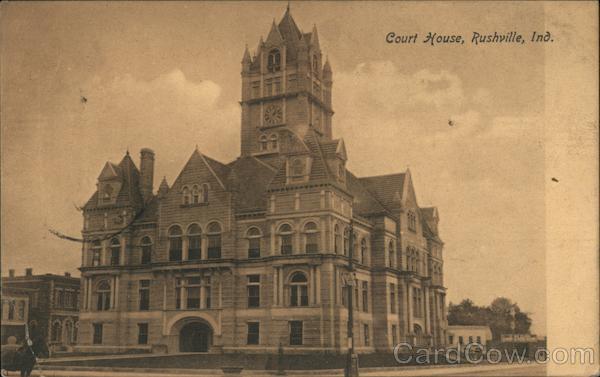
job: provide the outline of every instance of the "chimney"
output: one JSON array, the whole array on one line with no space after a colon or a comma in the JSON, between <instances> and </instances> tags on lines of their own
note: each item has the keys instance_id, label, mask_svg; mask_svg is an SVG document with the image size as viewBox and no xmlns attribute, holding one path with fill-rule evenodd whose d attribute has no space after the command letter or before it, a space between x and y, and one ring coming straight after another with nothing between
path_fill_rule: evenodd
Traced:
<instances>
[{"instance_id":1,"label":"chimney","mask_svg":"<svg viewBox=\"0 0 600 377\"><path fill-rule=\"evenodd\" d=\"M26 268L25 271L25 276L32 276L33 274L33 269L31 268Z\"/></svg>"},{"instance_id":2,"label":"chimney","mask_svg":"<svg viewBox=\"0 0 600 377\"><path fill-rule=\"evenodd\" d=\"M140 170L141 174L140 191L145 203L152 197L153 191L153 185L154 163L154 151L148 148L143 148L140 153L141 157Z\"/></svg>"},{"instance_id":3,"label":"chimney","mask_svg":"<svg viewBox=\"0 0 600 377\"><path fill-rule=\"evenodd\" d=\"M64 276L67 277L71 277L71 273L69 272L64 272Z\"/></svg>"},{"instance_id":4,"label":"chimney","mask_svg":"<svg viewBox=\"0 0 600 377\"><path fill-rule=\"evenodd\" d=\"M15 276L15 270L13 269L9 269L9 276L10 278L14 278Z\"/></svg>"}]
</instances>

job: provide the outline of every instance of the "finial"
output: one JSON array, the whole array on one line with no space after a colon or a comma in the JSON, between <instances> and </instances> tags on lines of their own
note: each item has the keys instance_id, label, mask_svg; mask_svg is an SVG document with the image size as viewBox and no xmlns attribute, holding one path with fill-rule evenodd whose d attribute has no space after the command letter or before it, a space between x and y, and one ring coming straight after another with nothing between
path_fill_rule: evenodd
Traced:
<instances>
[{"instance_id":1,"label":"finial","mask_svg":"<svg viewBox=\"0 0 600 377\"><path fill-rule=\"evenodd\" d=\"M129 148L127 145L126 154L128 157L130 153L129 152Z\"/></svg>"},{"instance_id":2,"label":"finial","mask_svg":"<svg viewBox=\"0 0 600 377\"><path fill-rule=\"evenodd\" d=\"M286 11L289 12L290 10L290 0L288 0L287 4L287 8Z\"/></svg>"}]
</instances>

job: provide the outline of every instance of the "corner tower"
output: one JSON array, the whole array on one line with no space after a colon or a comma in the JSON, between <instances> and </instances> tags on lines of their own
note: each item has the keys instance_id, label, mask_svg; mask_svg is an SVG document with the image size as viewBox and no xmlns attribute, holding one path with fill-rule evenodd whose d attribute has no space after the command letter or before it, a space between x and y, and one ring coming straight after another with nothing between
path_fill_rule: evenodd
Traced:
<instances>
[{"instance_id":1,"label":"corner tower","mask_svg":"<svg viewBox=\"0 0 600 377\"><path fill-rule=\"evenodd\" d=\"M296 24L288 8L278 25L273 21L266 41L261 38L254 55L246 48L242 61L242 87L241 152L242 156L285 153L285 143L280 142L291 132L302 139L311 127L322 140L332 140L331 121L333 113L331 101L332 73L328 61L323 62L316 25L310 33L303 33Z\"/></svg>"}]
</instances>

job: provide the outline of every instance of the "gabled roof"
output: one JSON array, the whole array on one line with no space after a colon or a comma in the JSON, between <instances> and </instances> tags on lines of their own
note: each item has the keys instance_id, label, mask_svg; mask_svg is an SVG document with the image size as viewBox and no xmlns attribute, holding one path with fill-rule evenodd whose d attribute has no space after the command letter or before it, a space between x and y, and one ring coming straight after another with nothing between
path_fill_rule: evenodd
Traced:
<instances>
[{"instance_id":1,"label":"gabled roof","mask_svg":"<svg viewBox=\"0 0 600 377\"><path fill-rule=\"evenodd\" d=\"M354 196L354 213L365 216L378 213L386 212L385 208L372 193L368 191L359 178L349 171L347 171L346 178L346 183L348 191Z\"/></svg>"},{"instance_id":2,"label":"gabled roof","mask_svg":"<svg viewBox=\"0 0 600 377\"><path fill-rule=\"evenodd\" d=\"M191 169L199 164L205 165L213 175L223 189L226 189L226 181L230 171L229 167L222 163L204 155L197 149L195 149L176 179L173 186L178 182L183 172L189 169Z\"/></svg>"},{"instance_id":3,"label":"gabled roof","mask_svg":"<svg viewBox=\"0 0 600 377\"><path fill-rule=\"evenodd\" d=\"M360 178L360 182L386 207L390 208L399 206L403 197L405 179L406 173L399 173L387 175L377 176Z\"/></svg>"},{"instance_id":4,"label":"gabled roof","mask_svg":"<svg viewBox=\"0 0 600 377\"><path fill-rule=\"evenodd\" d=\"M266 40L266 44L275 45L279 45L284 39L279 29L275 23L275 21L273 21L272 25Z\"/></svg>"},{"instance_id":5,"label":"gabled roof","mask_svg":"<svg viewBox=\"0 0 600 377\"><path fill-rule=\"evenodd\" d=\"M347 154L345 146L343 139L334 139L336 140L325 141L320 144L324 154L325 158L329 159L332 158L339 157L346 161L347 159Z\"/></svg>"},{"instance_id":6,"label":"gabled roof","mask_svg":"<svg viewBox=\"0 0 600 377\"><path fill-rule=\"evenodd\" d=\"M278 171L254 157L241 157L228 164L230 171L228 179L228 185L231 190L235 192L234 197L234 204L236 211L245 212L266 210L268 201L267 187L277 172Z\"/></svg>"},{"instance_id":7,"label":"gabled roof","mask_svg":"<svg viewBox=\"0 0 600 377\"><path fill-rule=\"evenodd\" d=\"M99 180L112 179L121 181L121 188L117 196L116 201L113 205L117 206L130 205L136 207L140 207L143 203L143 199L139 189L140 177L140 173L138 169L128 153L126 154L118 165L108 162L105 165L99 177ZM99 207L98 202L98 192L96 191L84 206L84 209L90 209Z\"/></svg>"},{"instance_id":8,"label":"gabled roof","mask_svg":"<svg viewBox=\"0 0 600 377\"><path fill-rule=\"evenodd\" d=\"M289 7L288 7L283 17L278 26L279 31L285 40L290 42L297 41L302 38L302 33L295 22L291 14Z\"/></svg>"}]
</instances>

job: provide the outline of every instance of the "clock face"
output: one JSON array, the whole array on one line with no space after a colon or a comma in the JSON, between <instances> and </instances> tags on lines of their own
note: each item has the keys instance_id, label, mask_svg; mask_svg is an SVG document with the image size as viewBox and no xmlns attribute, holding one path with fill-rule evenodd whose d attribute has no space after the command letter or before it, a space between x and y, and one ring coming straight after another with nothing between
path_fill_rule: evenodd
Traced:
<instances>
[{"instance_id":1,"label":"clock face","mask_svg":"<svg viewBox=\"0 0 600 377\"><path fill-rule=\"evenodd\" d=\"M278 106L272 105L267 107L264 114L264 118L265 122L269 125L273 125L282 123L283 117L282 111L280 107Z\"/></svg>"}]
</instances>

